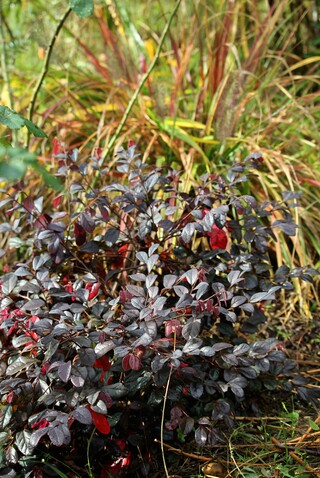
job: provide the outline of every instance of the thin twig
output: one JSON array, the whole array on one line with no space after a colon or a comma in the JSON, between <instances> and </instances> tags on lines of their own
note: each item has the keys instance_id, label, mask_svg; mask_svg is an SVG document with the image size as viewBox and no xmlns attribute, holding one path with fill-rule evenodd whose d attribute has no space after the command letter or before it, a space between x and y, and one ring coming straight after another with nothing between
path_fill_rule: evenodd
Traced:
<instances>
[{"instance_id":1,"label":"thin twig","mask_svg":"<svg viewBox=\"0 0 320 478\"><path fill-rule=\"evenodd\" d=\"M317 478L320 478L320 475L310 466L303 461L297 454L292 451L288 451L289 455L298 463L303 466L303 467ZM280 444L280 443L276 438L272 437L272 441L280 450L284 451L288 448L284 446Z\"/></svg>"},{"instance_id":2,"label":"thin twig","mask_svg":"<svg viewBox=\"0 0 320 478\"><path fill-rule=\"evenodd\" d=\"M60 31L67 18L71 12L73 8L68 8L63 15L59 21L57 25L46 52L44 63L41 72L40 76L35 86L29 105L28 120L32 121L35 106L38 94L41 88L43 82L48 71L51 56L55 42ZM30 134L29 130L27 136L26 147L28 148L30 141Z\"/></svg>"},{"instance_id":3,"label":"thin twig","mask_svg":"<svg viewBox=\"0 0 320 478\"><path fill-rule=\"evenodd\" d=\"M302 436L295 440L293 440L291 441L296 441L296 443L300 443L304 441L306 437L307 438L308 438L312 432L312 427L309 427L308 429ZM316 418L314 423L316 424L320 422L320 416ZM318 432L317 433L318 435Z\"/></svg>"},{"instance_id":4,"label":"thin twig","mask_svg":"<svg viewBox=\"0 0 320 478\"><path fill-rule=\"evenodd\" d=\"M2 2L0 2L0 41L2 53L1 54L1 64L3 79L7 89L9 99L9 103L11 110L14 110L14 98L9 76L7 60L6 45L4 29L3 27L4 23L4 15L2 11ZM17 146L18 139L17 130L12 128L12 134L13 146Z\"/></svg>"},{"instance_id":5,"label":"thin twig","mask_svg":"<svg viewBox=\"0 0 320 478\"><path fill-rule=\"evenodd\" d=\"M103 153L103 159L101 165L102 166L106 158L109 154L111 150L119 136L126 122L137 99L146 81L149 77L157 62L160 56L161 51L164 41L169 29L173 19L179 7L181 0L177 0L174 8L162 33L155 55L146 73L142 77L138 86L134 93L118 126L115 133Z\"/></svg>"},{"instance_id":6,"label":"thin twig","mask_svg":"<svg viewBox=\"0 0 320 478\"><path fill-rule=\"evenodd\" d=\"M197 455L192 453L188 453L183 451L182 450L171 446L167 444L160 440L154 439L155 443L157 443L161 445L161 447L165 447L169 451L191 458L201 461L205 462L212 461L212 457L206 457L201 455Z\"/></svg>"},{"instance_id":7,"label":"thin twig","mask_svg":"<svg viewBox=\"0 0 320 478\"><path fill-rule=\"evenodd\" d=\"M163 465L165 473L167 478L169 478L169 475L166 463L164 449L164 427L165 411L168 394L169 390L172 372L173 368L170 368L169 374L166 386L164 397L164 401L162 410L161 423L161 430L160 434L161 442L160 440L161 445L161 449Z\"/></svg>"},{"instance_id":8,"label":"thin twig","mask_svg":"<svg viewBox=\"0 0 320 478\"><path fill-rule=\"evenodd\" d=\"M293 420L290 418L281 417L271 416L254 417L244 416L238 416L234 417L234 420L239 421L255 421L259 422L264 421L275 421L286 422L290 422Z\"/></svg>"}]
</instances>

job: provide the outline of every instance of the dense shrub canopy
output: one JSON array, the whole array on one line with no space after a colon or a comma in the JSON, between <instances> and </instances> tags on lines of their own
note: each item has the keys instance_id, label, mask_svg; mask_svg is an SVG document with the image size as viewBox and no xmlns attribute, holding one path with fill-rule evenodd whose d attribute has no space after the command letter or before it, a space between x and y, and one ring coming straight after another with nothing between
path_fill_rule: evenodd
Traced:
<instances>
[{"instance_id":1,"label":"dense shrub canopy","mask_svg":"<svg viewBox=\"0 0 320 478\"><path fill-rule=\"evenodd\" d=\"M214 445L224 438L219 432L220 420L232 427L234 411L251 395L282 387L289 392L294 385L302 398L316 400L299 377L290 379L296 367L273 338L256 341L253 335L265 320L264 304L273 304L278 290L292 290L291 278L311 281L315 270L307 267L291 270L285 265L274 271L268 253L270 240L274 240L274 227L293 237L297 229L289 210L297 205L298 194L285 192L282 201L258 204L254 197L240 192L243 184L264 161L258 152L231 167L225 176L204 175L200 186L188 193L182 191L178 172L167 166L158 168L142 163L133 143L128 149L118 151L117 173L109 184L98 189L87 183L88 171L93 169L99 175L112 174L101 169L99 155L81 163L76 151L58 154L58 176L66 181L66 192L46 205L41 198L24 195L23 182L16 184L4 205L9 216L15 212L15 221L1 224L1 230L23 237L29 258L11 265L1 279L1 381L0 439L3 446L2 476L14 476L22 469L25 476L48 469L49 464L39 464L39 457L62 449L97 476L106 477L117 467L124 470L129 464L141 474L148 474L154 451L153 439L160 436L161 410L166 409L165 438L172 439L178 431L181 436L193 436L199 445Z\"/></svg>"}]
</instances>

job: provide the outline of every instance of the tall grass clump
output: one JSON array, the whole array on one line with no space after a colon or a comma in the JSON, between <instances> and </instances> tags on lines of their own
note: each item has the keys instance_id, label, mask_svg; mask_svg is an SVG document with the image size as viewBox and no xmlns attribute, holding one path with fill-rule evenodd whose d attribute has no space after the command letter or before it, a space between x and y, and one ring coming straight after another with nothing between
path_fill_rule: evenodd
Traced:
<instances>
[{"instance_id":1,"label":"tall grass clump","mask_svg":"<svg viewBox=\"0 0 320 478\"><path fill-rule=\"evenodd\" d=\"M300 204L295 213L295 221L302 226L296 237L284 239L279 233L279 240L273 248L275 262L279 265L283 258L297 266L304 264L319 265L317 212L319 205L319 169L317 165L319 137L317 99L319 87L319 58L316 3L291 1L273 2L258 2L182 1L171 25L154 68L148 76L123 126L118 130L128 105L153 60L165 25L175 5L173 1L156 3L151 10L144 2L136 6L129 2L108 0L105 5L96 1L94 15L84 20L70 14L59 34L44 85L39 94L34 117L47 132L69 146L102 150L102 157L108 152L108 164L112 163L112 153L122 144L132 139L145 151L143 161L148 158L159 166L166 163L184 168L181 177L185 190L194 187L202 173L217 171L250 152L259 150L264 158L264 167L246 187L260 200L278 200L289 191L302 191ZM10 27L6 35L16 59L15 64L10 64L16 108L23 111L29 106L23 94L26 82L34 87L47 43L41 33L49 27L53 30L64 13L64 6L57 2L55 11L42 0L20 7L4 8L3 15ZM31 30L37 21L37 28L28 40L19 40L25 24ZM48 164L48 143L42 142L43 160ZM299 292L305 299L313 292L308 289ZM39 140L32 140L31 147L36 148Z\"/></svg>"}]
</instances>

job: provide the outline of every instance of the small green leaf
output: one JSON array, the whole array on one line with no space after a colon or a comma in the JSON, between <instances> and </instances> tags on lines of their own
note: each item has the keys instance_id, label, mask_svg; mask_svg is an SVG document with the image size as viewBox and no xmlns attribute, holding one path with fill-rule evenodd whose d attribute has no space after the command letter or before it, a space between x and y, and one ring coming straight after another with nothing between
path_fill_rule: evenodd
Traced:
<instances>
[{"instance_id":1,"label":"small green leaf","mask_svg":"<svg viewBox=\"0 0 320 478\"><path fill-rule=\"evenodd\" d=\"M9 147L10 145L10 143L3 137L1 138L0 139L0 145L5 147Z\"/></svg>"},{"instance_id":2,"label":"small green leaf","mask_svg":"<svg viewBox=\"0 0 320 478\"><path fill-rule=\"evenodd\" d=\"M25 125L25 120L18 114L9 108L5 106L0 106L0 122L11 129L18 129Z\"/></svg>"},{"instance_id":3,"label":"small green leaf","mask_svg":"<svg viewBox=\"0 0 320 478\"><path fill-rule=\"evenodd\" d=\"M25 125L30 133L34 135L36 137L42 138L46 138L47 136L45 133L45 132L32 122L27 119L24 120Z\"/></svg>"},{"instance_id":4,"label":"small green leaf","mask_svg":"<svg viewBox=\"0 0 320 478\"><path fill-rule=\"evenodd\" d=\"M26 163L22 160L18 158L13 158L8 162L0 162L0 177L4 178L8 180L14 180L19 179L24 175L27 168L27 167Z\"/></svg>"},{"instance_id":5,"label":"small green leaf","mask_svg":"<svg viewBox=\"0 0 320 478\"><path fill-rule=\"evenodd\" d=\"M48 186L58 191L62 191L63 187L60 181L54 176L49 173L43 166L38 163L32 165L32 167L40 173L43 179L47 185Z\"/></svg>"},{"instance_id":6,"label":"small green leaf","mask_svg":"<svg viewBox=\"0 0 320 478\"><path fill-rule=\"evenodd\" d=\"M313 420L309 418L308 421L309 426L312 430L317 431L319 431L320 428L319 427Z\"/></svg>"},{"instance_id":7,"label":"small green leaf","mask_svg":"<svg viewBox=\"0 0 320 478\"><path fill-rule=\"evenodd\" d=\"M77 15L81 18L85 18L91 15L93 12L94 5L92 0L69 0L70 7L71 7L76 14Z\"/></svg>"},{"instance_id":8,"label":"small green leaf","mask_svg":"<svg viewBox=\"0 0 320 478\"><path fill-rule=\"evenodd\" d=\"M27 167L31 167L40 173L43 179L48 186L56 190L61 191L63 187L60 181L56 177L52 175L38 162L34 153L32 153L25 149L21 148L12 148L11 146L6 148L0 145L0 176L8 180L16 180L22 178L26 171Z\"/></svg>"}]
</instances>

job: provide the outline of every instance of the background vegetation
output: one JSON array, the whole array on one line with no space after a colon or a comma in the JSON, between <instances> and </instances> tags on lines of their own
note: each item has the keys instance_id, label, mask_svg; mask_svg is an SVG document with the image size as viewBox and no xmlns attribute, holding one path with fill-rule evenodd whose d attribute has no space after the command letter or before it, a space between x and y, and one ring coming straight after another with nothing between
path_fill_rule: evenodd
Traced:
<instances>
[{"instance_id":1,"label":"background vegetation","mask_svg":"<svg viewBox=\"0 0 320 478\"><path fill-rule=\"evenodd\" d=\"M262 151L266 166L254 185L255 194L260 197L278 198L283 190L298 190L303 192L302 206L296 218L303 226L303 233L290 245L283 243L276 251L279 261L283 256L295 263L317 263L319 256L318 234L316 217L319 204L319 109L317 100L319 88L319 31L317 3L288 1L274 2L226 2L182 1L162 48L160 56L114 146L113 150L130 139L135 140L148 159L159 162L166 161L183 168L187 188L206 169L214 171L221 166L254 150ZM107 147L142 76L153 59L161 33L175 2L152 2L152 8L145 2L133 2L96 1L94 14L84 20L71 13L64 23L53 50L48 71L35 105L34 118L38 125L44 128L49 137L49 141L33 141L31 147L40 152L47 163L54 135L68 146L93 149ZM8 65L15 111L22 113L27 112L33 89L40 75L46 51L59 19L65 14L66 4L60 1L45 2L37 0L33 2L3 1L2 18ZM8 89L4 83L1 93L1 103L10 106Z\"/></svg>"}]
</instances>

